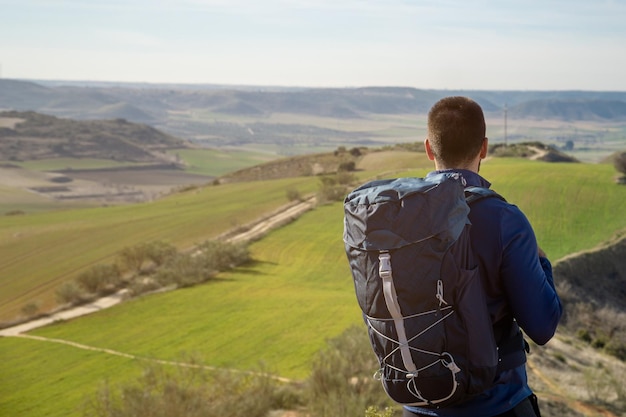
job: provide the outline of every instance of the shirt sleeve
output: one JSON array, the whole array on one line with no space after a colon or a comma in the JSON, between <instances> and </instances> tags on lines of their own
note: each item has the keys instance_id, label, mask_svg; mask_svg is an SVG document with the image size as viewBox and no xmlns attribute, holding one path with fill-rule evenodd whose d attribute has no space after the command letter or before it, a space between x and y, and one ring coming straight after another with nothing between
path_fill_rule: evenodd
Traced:
<instances>
[{"instance_id":1,"label":"shirt sleeve","mask_svg":"<svg viewBox=\"0 0 626 417\"><path fill-rule=\"evenodd\" d=\"M538 248L534 232L525 215L515 206L510 205L504 212L501 221L503 255L500 272L505 292L514 317L527 336L540 345L547 343L554 335L562 313L562 306L554 285L551 264L547 258L540 258L538 254Z\"/></svg>"}]
</instances>

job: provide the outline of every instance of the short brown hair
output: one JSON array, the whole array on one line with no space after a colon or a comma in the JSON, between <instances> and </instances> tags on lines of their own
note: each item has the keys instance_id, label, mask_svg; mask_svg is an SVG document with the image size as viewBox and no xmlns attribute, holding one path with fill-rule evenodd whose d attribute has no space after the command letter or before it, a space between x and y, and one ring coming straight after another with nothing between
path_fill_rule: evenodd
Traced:
<instances>
[{"instance_id":1,"label":"short brown hair","mask_svg":"<svg viewBox=\"0 0 626 417\"><path fill-rule=\"evenodd\" d=\"M480 150L486 135L486 126L482 108L474 101L467 97L456 96L440 99L430 110L428 116L428 137L432 151L436 159L444 162L449 166L462 165L476 156Z\"/></svg>"}]
</instances>

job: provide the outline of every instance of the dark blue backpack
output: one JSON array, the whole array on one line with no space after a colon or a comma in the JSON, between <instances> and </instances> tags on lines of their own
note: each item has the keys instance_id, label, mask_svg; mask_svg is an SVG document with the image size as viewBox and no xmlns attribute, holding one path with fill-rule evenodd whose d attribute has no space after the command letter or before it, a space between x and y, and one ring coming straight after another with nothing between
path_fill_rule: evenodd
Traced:
<instances>
[{"instance_id":1,"label":"dark blue backpack","mask_svg":"<svg viewBox=\"0 0 626 417\"><path fill-rule=\"evenodd\" d=\"M495 192L484 188L466 188L464 179L457 173L445 173L423 178L402 178L370 182L352 191L344 201L344 243L354 281L356 295L368 327L371 345L381 364L377 374L389 396L398 403L424 407L442 407L462 402L491 387L498 370L499 357L492 324L487 308L483 286L470 241L469 203L485 197L498 196Z\"/></svg>"}]
</instances>

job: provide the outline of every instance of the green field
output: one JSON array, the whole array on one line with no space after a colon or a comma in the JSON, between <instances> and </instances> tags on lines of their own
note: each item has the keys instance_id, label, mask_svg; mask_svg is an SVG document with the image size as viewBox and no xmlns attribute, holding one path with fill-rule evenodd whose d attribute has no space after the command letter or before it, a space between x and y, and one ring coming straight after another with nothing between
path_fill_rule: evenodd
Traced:
<instances>
[{"instance_id":1,"label":"green field","mask_svg":"<svg viewBox=\"0 0 626 417\"><path fill-rule=\"evenodd\" d=\"M9 320L15 317L27 302L37 302L44 311L54 304L55 290L63 282L71 279L83 270L97 263L111 262L120 249L146 241L163 240L184 249L236 227L244 225L288 202L285 191L289 188L296 188L303 194L314 191L317 185L317 178L309 177L264 182L262 186L256 183L242 183L194 189L155 202L121 206L59 211L16 216L0 216L0 250L3 255L0 260L0 320Z\"/></svg>"},{"instance_id":2,"label":"green field","mask_svg":"<svg viewBox=\"0 0 626 417\"><path fill-rule=\"evenodd\" d=\"M186 354L198 355L208 365L252 370L261 362L272 372L289 378L304 379L310 370L311 358L328 339L360 320L342 244L342 205L336 203L319 207L250 246L254 262L228 273L221 274L217 280L196 287L143 297L90 316L36 330L30 334L60 339L148 358L178 360ZM493 187L525 212L535 228L539 243L553 260L573 252L593 247L626 227L626 217L622 209L626 201L626 188L615 184L613 166L591 164L552 164L522 160L494 159L484 163L482 173L493 182ZM25 416L76 416L84 398L95 393L105 379L115 383L138 376L142 361L122 358L105 353L85 351L69 346L26 339L4 338L0 340L0 415ZM44 246L61 244L63 234L83 228L97 244L82 250L84 256L97 251L117 233L119 242L127 244L157 236L164 230L170 230L171 240L193 242L202 233L191 226L202 218L224 218L224 213L235 208L234 195L218 188L183 195L140 208L110 208L84 215L79 211L68 217L29 216L33 221L10 226L0 221L0 234L3 242L19 229L35 237L53 235L58 237ZM284 186L269 182L243 185L251 195L259 188L272 191L276 200L284 199ZM36 257L20 260L15 251L12 261L25 269L29 263L45 264ZM191 225L167 224L169 217L188 217ZM428 168L421 168L406 175L423 175ZM312 179L303 179L302 186L313 187ZM111 219L121 222L118 229L112 230ZM66 262L58 251L58 263ZM114 245L110 243L107 254L112 254ZM85 238L77 247L89 245ZM78 239L79 233L68 235Z\"/></svg>"},{"instance_id":3,"label":"green field","mask_svg":"<svg viewBox=\"0 0 626 417\"><path fill-rule=\"evenodd\" d=\"M278 158L273 154L254 151L204 149L180 149L168 151L168 154L177 155L185 162L187 172L215 177L240 169L260 164Z\"/></svg>"}]
</instances>

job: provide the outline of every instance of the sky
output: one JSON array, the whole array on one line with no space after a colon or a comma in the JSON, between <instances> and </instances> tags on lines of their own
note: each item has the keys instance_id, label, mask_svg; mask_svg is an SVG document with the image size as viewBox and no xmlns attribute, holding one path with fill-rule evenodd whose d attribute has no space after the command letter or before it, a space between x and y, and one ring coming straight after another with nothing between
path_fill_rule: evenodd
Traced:
<instances>
[{"instance_id":1,"label":"sky","mask_svg":"<svg viewBox=\"0 0 626 417\"><path fill-rule=\"evenodd\" d=\"M0 78L20 79L145 82L150 83L194 83L276 86L329 87L400 86L429 89L496 90L581 90L626 91L626 0L213 0L0 0Z\"/></svg>"}]
</instances>

